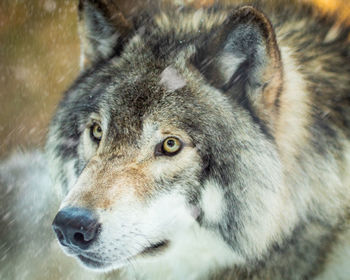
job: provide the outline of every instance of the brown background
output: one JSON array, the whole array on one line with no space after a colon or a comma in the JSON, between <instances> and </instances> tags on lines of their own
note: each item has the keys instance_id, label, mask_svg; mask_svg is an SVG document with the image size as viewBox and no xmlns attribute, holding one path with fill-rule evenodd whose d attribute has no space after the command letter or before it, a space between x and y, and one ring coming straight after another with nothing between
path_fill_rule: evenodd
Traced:
<instances>
[{"instance_id":1,"label":"brown background","mask_svg":"<svg viewBox=\"0 0 350 280\"><path fill-rule=\"evenodd\" d=\"M61 95L79 73L79 42L77 32L77 20L76 9L77 1L67 0L0 0L0 156L8 155L12 150L40 146L44 143L48 122ZM340 18L350 17L350 0L310 0L320 7L320 11L337 12ZM197 6L213 2L213 0L194 0Z\"/></svg>"}]
</instances>

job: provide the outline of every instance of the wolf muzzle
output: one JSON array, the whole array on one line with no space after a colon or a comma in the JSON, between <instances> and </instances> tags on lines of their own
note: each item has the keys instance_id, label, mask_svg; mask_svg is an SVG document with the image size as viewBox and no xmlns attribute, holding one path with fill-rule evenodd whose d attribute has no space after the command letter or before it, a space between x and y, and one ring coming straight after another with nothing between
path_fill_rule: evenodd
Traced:
<instances>
[{"instance_id":1,"label":"wolf muzzle","mask_svg":"<svg viewBox=\"0 0 350 280\"><path fill-rule=\"evenodd\" d=\"M96 240L99 233L101 225L98 222L96 215L91 211L87 209L74 207L68 207L59 211L54 220L52 226L55 233L61 245L68 247L72 249L78 249L85 250Z\"/></svg>"}]
</instances>

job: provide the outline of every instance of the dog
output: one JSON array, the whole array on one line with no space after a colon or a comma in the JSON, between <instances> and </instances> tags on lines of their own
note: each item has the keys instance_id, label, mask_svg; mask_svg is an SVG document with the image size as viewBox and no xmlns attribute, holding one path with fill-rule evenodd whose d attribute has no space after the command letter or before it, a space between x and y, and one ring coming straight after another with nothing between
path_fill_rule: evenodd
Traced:
<instances>
[{"instance_id":1,"label":"dog","mask_svg":"<svg viewBox=\"0 0 350 280\"><path fill-rule=\"evenodd\" d=\"M349 28L332 17L320 16L312 5L293 1L233 1L199 9L166 2L146 2L138 12L125 15L112 0L79 0L79 29L82 43L81 74L64 96L51 122L46 148L52 181L62 202L51 225L65 254L73 257L88 270L107 272L116 279L348 279L350 250L349 227L350 177L350 61Z\"/></svg>"}]
</instances>

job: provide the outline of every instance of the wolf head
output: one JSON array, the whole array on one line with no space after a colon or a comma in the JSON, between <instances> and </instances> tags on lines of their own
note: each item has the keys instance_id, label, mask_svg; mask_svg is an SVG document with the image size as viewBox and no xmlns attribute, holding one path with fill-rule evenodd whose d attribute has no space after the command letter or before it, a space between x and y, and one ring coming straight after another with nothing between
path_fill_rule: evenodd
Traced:
<instances>
[{"instance_id":1,"label":"wolf head","mask_svg":"<svg viewBox=\"0 0 350 280\"><path fill-rule=\"evenodd\" d=\"M283 66L272 26L264 14L249 5L228 10L155 9L139 18L123 16L116 6L108 1L81 0L79 6L85 70L65 95L58 108L50 129L47 146L57 184L64 198L53 225L58 238L66 252L77 257L87 267L106 270L120 267L135 259L162 257L195 232L203 232L233 255L226 254L227 259L235 256L245 262L261 259L294 225L294 211L288 198L289 194L283 183L282 169L274 136L274 129L279 95L282 89ZM207 246L201 239L192 238L199 251Z\"/></svg>"}]
</instances>

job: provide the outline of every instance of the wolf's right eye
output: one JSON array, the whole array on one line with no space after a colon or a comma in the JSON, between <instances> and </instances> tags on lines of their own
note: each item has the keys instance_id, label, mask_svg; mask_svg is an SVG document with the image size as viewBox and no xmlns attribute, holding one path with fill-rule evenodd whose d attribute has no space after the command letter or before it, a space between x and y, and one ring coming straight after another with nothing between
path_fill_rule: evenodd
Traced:
<instances>
[{"instance_id":1,"label":"wolf's right eye","mask_svg":"<svg viewBox=\"0 0 350 280\"><path fill-rule=\"evenodd\" d=\"M95 141L98 142L101 140L103 133L102 129L100 125L96 123L95 123L91 126L90 131L91 138Z\"/></svg>"}]
</instances>

